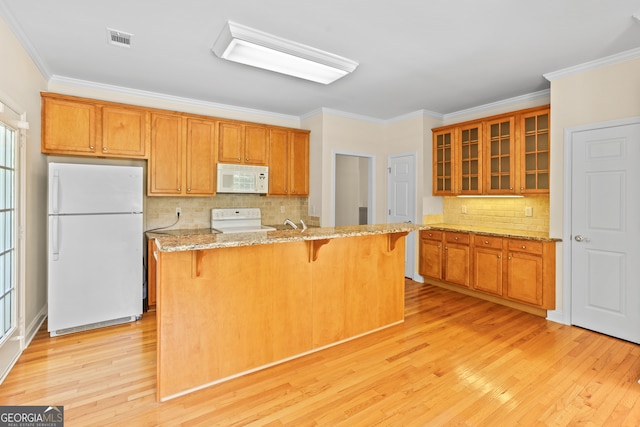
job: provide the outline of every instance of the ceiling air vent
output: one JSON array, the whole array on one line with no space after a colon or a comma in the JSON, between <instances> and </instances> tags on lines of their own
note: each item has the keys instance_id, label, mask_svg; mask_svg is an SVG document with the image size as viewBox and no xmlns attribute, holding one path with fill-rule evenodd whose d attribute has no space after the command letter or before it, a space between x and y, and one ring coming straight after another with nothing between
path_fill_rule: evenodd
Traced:
<instances>
[{"instance_id":1,"label":"ceiling air vent","mask_svg":"<svg viewBox=\"0 0 640 427\"><path fill-rule=\"evenodd\" d=\"M124 47L131 47L131 43L133 34L131 34L116 30L107 28L108 43L115 46Z\"/></svg>"}]
</instances>

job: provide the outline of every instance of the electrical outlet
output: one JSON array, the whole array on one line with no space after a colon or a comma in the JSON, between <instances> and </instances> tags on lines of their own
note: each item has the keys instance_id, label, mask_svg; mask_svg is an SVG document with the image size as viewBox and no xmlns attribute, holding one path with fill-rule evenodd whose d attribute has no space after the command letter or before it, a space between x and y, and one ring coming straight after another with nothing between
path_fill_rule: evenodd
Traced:
<instances>
[{"instance_id":1,"label":"electrical outlet","mask_svg":"<svg viewBox=\"0 0 640 427\"><path fill-rule=\"evenodd\" d=\"M532 217L533 215L533 211L532 207L525 207L525 216L528 217Z\"/></svg>"},{"instance_id":2,"label":"electrical outlet","mask_svg":"<svg viewBox=\"0 0 640 427\"><path fill-rule=\"evenodd\" d=\"M176 207L175 212L176 212L176 216L179 217L181 216L181 209L180 207Z\"/></svg>"},{"instance_id":3,"label":"electrical outlet","mask_svg":"<svg viewBox=\"0 0 640 427\"><path fill-rule=\"evenodd\" d=\"M280 211L281 213L285 213L285 206L283 205L281 206L280 207Z\"/></svg>"},{"instance_id":4,"label":"electrical outlet","mask_svg":"<svg viewBox=\"0 0 640 427\"><path fill-rule=\"evenodd\" d=\"M461 213L463 214L467 214L467 209L466 205L462 205L461 208Z\"/></svg>"}]
</instances>

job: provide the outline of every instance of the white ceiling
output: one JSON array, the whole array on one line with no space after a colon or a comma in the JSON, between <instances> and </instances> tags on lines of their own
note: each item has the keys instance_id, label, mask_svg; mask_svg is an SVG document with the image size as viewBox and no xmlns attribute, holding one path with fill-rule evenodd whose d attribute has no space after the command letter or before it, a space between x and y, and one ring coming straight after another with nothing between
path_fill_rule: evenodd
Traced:
<instances>
[{"instance_id":1,"label":"white ceiling","mask_svg":"<svg viewBox=\"0 0 640 427\"><path fill-rule=\"evenodd\" d=\"M305 115L322 107L384 120L421 110L445 114L548 89L550 84L542 75L640 47L640 22L631 16L640 13L640 0L322 0L314 2L295 0L94 0L0 0L0 12L47 78L75 79L214 103L297 116ZM227 19L357 61L359 66L354 73L327 86L220 60L210 49ZM108 45L106 27L134 34L131 49Z\"/></svg>"}]
</instances>

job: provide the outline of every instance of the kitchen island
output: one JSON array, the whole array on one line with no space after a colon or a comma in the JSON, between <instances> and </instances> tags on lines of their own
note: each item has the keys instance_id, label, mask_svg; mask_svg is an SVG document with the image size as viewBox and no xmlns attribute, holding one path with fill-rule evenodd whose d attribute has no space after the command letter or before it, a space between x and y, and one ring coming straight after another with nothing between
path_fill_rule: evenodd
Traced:
<instances>
[{"instance_id":1,"label":"kitchen island","mask_svg":"<svg viewBox=\"0 0 640 427\"><path fill-rule=\"evenodd\" d=\"M404 318L404 281L405 237L409 232L429 227L402 223L391 224L267 231L254 233L226 234L193 231L173 234L154 234L157 284L157 399L162 401L301 356L403 322Z\"/></svg>"}]
</instances>

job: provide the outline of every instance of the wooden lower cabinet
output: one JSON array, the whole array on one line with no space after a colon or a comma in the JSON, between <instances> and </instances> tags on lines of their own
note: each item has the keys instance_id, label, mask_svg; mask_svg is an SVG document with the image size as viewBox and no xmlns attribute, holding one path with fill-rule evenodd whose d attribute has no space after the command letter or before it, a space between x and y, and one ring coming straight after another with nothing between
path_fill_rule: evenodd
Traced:
<instances>
[{"instance_id":1,"label":"wooden lower cabinet","mask_svg":"<svg viewBox=\"0 0 640 427\"><path fill-rule=\"evenodd\" d=\"M478 292L540 309L548 310L555 308L555 242L537 240L519 239L470 233L456 233L447 231L429 230L420 232L419 272L427 279L434 279L443 283L466 287ZM439 250L442 243L444 251ZM454 241L454 236L460 238Z\"/></svg>"},{"instance_id":2,"label":"wooden lower cabinet","mask_svg":"<svg viewBox=\"0 0 640 427\"><path fill-rule=\"evenodd\" d=\"M444 281L469 288L470 278L470 246L469 248L470 237L469 233L450 232L445 232L444 241Z\"/></svg>"},{"instance_id":3,"label":"wooden lower cabinet","mask_svg":"<svg viewBox=\"0 0 640 427\"><path fill-rule=\"evenodd\" d=\"M442 240L443 232L436 230L420 231L420 242L419 255L420 259L419 264L419 272L422 276L440 280L443 278L443 261Z\"/></svg>"},{"instance_id":4,"label":"wooden lower cabinet","mask_svg":"<svg viewBox=\"0 0 640 427\"><path fill-rule=\"evenodd\" d=\"M504 239L500 237L479 235L475 235L472 249L473 255L472 289L499 296L503 296L503 287L505 267L503 252L503 247Z\"/></svg>"},{"instance_id":5,"label":"wooden lower cabinet","mask_svg":"<svg viewBox=\"0 0 640 427\"><path fill-rule=\"evenodd\" d=\"M549 309L555 308L555 243L538 241L510 239L508 247L508 276L506 296L511 299L525 303Z\"/></svg>"}]
</instances>

